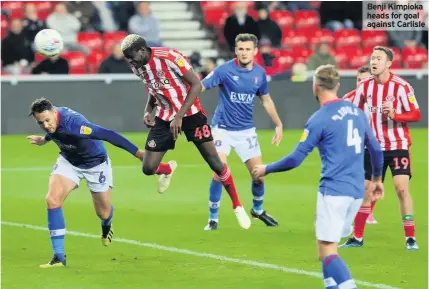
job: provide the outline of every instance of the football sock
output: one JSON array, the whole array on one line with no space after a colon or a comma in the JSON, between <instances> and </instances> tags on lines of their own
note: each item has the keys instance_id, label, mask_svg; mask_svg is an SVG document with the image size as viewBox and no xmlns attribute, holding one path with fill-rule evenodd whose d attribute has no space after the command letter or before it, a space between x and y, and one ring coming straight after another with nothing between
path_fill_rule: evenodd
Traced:
<instances>
[{"instance_id":1,"label":"football sock","mask_svg":"<svg viewBox=\"0 0 429 289\"><path fill-rule=\"evenodd\" d=\"M105 220L101 219L101 225L104 226L111 226L112 221L114 212L114 208L111 204L111 211L109 217Z\"/></svg>"},{"instance_id":2,"label":"football sock","mask_svg":"<svg viewBox=\"0 0 429 289\"><path fill-rule=\"evenodd\" d=\"M322 267L324 279L325 287L327 289L356 289L357 287L346 264L344 262L338 255L329 255L323 260Z\"/></svg>"},{"instance_id":3,"label":"football sock","mask_svg":"<svg viewBox=\"0 0 429 289\"><path fill-rule=\"evenodd\" d=\"M415 224L413 215L406 215L402 217L403 227L404 225L404 230L406 238L410 238L409 237L415 238Z\"/></svg>"},{"instance_id":4,"label":"football sock","mask_svg":"<svg viewBox=\"0 0 429 289\"><path fill-rule=\"evenodd\" d=\"M55 255L62 261L64 260L64 241L66 229L65 228L65 222L62 207L52 209L48 209L48 227L50 234L51 241L53 250Z\"/></svg>"},{"instance_id":5,"label":"football sock","mask_svg":"<svg viewBox=\"0 0 429 289\"><path fill-rule=\"evenodd\" d=\"M252 185L253 203L253 209L257 214L261 214L263 211L262 204L263 206L264 194L264 183L256 183L252 181Z\"/></svg>"},{"instance_id":6,"label":"football sock","mask_svg":"<svg viewBox=\"0 0 429 289\"><path fill-rule=\"evenodd\" d=\"M377 201L372 201L371 204L371 209L370 214L373 214L374 209L376 202Z\"/></svg>"},{"instance_id":7,"label":"football sock","mask_svg":"<svg viewBox=\"0 0 429 289\"><path fill-rule=\"evenodd\" d=\"M360 241L362 240L366 222L371 210L370 206L361 206L355 218L354 222L354 237Z\"/></svg>"},{"instance_id":8,"label":"football sock","mask_svg":"<svg viewBox=\"0 0 429 289\"><path fill-rule=\"evenodd\" d=\"M219 179L229 195L232 201L233 206L233 210L234 209L239 206L241 206L233 179L233 178L229 169L227 165L225 165L223 170L220 176L218 176Z\"/></svg>"},{"instance_id":9,"label":"football sock","mask_svg":"<svg viewBox=\"0 0 429 289\"><path fill-rule=\"evenodd\" d=\"M220 205L220 201L222 192L222 183L218 180L216 180L217 176L214 176L210 184L209 208L210 212L210 220L213 220L218 221L218 213Z\"/></svg>"},{"instance_id":10,"label":"football sock","mask_svg":"<svg viewBox=\"0 0 429 289\"><path fill-rule=\"evenodd\" d=\"M159 175L163 174L167 175L171 174L172 170L170 164L168 163L160 163L156 171L155 170L155 174Z\"/></svg>"}]
</instances>

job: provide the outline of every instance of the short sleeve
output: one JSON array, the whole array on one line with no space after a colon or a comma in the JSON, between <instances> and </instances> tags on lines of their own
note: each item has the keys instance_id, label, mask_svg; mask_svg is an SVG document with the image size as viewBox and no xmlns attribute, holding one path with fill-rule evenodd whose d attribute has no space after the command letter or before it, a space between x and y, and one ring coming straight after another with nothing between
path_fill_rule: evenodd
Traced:
<instances>
[{"instance_id":1,"label":"short sleeve","mask_svg":"<svg viewBox=\"0 0 429 289\"><path fill-rule=\"evenodd\" d=\"M258 96L261 96L269 94L268 86L267 75L265 71L263 71L261 82L261 84L258 91Z\"/></svg>"},{"instance_id":2,"label":"short sleeve","mask_svg":"<svg viewBox=\"0 0 429 289\"><path fill-rule=\"evenodd\" d=\"M222 83L224 70L223 71L222 66L216 68L211 72L201 81L204 86L207 90L217 86Z\"/></svg>"},{"instance_id":3,"label":"short sleeve","mask_svg":"<svg viewBox=\"0 0 429 289\"><path fill-rule=\"evenodd\" d=\"M180 76L182 76L192 69L192 67L190 63L187 58L180 53L176 51L170 50L168 59L166 62L169 67L177 74Z\"/></svg>"}]
</instances>

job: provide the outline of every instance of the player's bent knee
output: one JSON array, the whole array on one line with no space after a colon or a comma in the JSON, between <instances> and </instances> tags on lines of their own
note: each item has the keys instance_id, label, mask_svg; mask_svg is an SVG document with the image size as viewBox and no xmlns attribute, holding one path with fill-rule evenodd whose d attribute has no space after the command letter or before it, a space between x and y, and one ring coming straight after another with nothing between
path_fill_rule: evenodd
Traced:
<instances>
[{"instance_id":1,"label":"player's bent knee","mask_svg":"<svg viewBox=\"0 0 429 289\"><path fill-rule=\"evenodd\" d=\"M57 208L61 206L62 206L63 200L62 194L61 191L50 190L46 196L45 198L47 205L48 208L50 209Z\"/></svg>"},{"instance_id":2,"label":"player's bent knee","mask_svg":"<svg viewBox=\"0 0 429 289\"><path fill-rule=\"evenodd\" d=\"M402 200L403 199L407 198L409 196L408 189L404 186L396 186L395 188L398 198Z\"/></svg>"}]
</instances>

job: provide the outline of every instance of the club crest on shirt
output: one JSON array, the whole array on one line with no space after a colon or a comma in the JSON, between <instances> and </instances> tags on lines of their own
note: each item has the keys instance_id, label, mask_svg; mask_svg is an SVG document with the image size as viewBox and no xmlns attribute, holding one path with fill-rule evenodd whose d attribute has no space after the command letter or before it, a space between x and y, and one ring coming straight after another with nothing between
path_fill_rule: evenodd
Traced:
<instances>
[{"instance_id":1,"label":"club crest on shirt","mask_svg":"<svg viewBox=\"0 0 429 289\"><path fill-rule=\"evenodd\" d=\"M300 138L300 142L302 142L306 141L307 138L309 133L309 130L305 129L304 130Z\"/></svg>"},{"instance_id":2,"label":"club crest on shirt","mask_svg":"<svg viewBox=\"0 0 429 289\"><path fill-rule=\"evenodd\" d=\"M165 77L165 73L161 70L157 70L156 73L157 76L161 78Z\"/></svg>"},{"instance_id":3,"label":"club crest on shirt","mask_svg":"<svg viewBox=\"0 0 429 289\"><path fill-rule=\"evenodd\" d=\"M412 92L408 94L408 99L410 103L414 104L416 101L416 99L414 93L412 93Z\"/></svg>"},{"instance_id":4,"label":"club crest on shirt","mask_svg":"<svg viewBox=\"0 0 429 289\"><path fill-rule=\"evenodd\" d=\"M178 59L177 57L175 61L176 63L179 67L184 67L185 65L185 59L182 57L179 57Z\"/></svg>"},{"instance_id":5,"label":"club crest on shirt","mask_svg":"<svg viewBox=\"0 0 429 289\"><path fill-rule=\"evenodd\" d=\"M92 133L92 129L89 127L82 125L80 128L80 134L86 135L90 135Z\"/></svg>"},{"instance_id":6,"label":"club crest on shirt","mask_svg":"<svg viewBox=\"0 0 429 289\"><path fill-rule=\"evenodd\" d=\"M253 81L254 79L254 84L257 84L259 80L259 78L258 77L254 77Z\"/></svg>"},{"instance_id":7,"label":"club crest on shirt","mask_svg":"<svg viewBox=\"0 0 429 289\"><path fill-rule=\"evenodd\" d=\"M392 96L388 96L386 99L387 101L392 102L394 101L394 97Z\"/></svg>"},{"instance_id":8,"label":"club crest on shirt","mask_svg":"<svg viewBox=\"0 0 429 289\"><path fill-rule=\"evenodd\" d=\"M151 148L155 148L156 146L156 144L154 140L150 140L148 143L148 146Z\"/></svg>"}]
</instances>

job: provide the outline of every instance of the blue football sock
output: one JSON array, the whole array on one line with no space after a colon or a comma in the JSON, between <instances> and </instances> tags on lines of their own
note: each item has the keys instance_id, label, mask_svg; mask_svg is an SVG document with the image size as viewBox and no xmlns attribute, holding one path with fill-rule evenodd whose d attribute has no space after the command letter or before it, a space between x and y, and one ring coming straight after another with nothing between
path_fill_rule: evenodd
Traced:
<instances>
[{"instance_id":1,"label":"blue football sock","mask_svg":"<svg viewBox=\"0 0 429 289\"><path fill-rule=\"evenodd\" d=\"M256 183L252 181L252 185L253 203L253 210L257 212L255 213L262 213L263 211L262 204L263 206L264 194L264 183Z\"/></svg>"},{"instance_id":2,"label":"blue football sock","mask_svg":"<svg viewBox=\"0 0 429 289\"><path fill-rule=\"evenodd\" d=\"M55 255L62 261L64 260L64 248L65 226L65 222L63 212L61 207L53 209L48 209L48 227L50 232L50 236L53 250Z\"/></svg>"},{"instance_id":3,"label":"blue football sock","mask_svg":"<svg viewBox=\"0 0 429 289\"><path fill-rule=\"evenodd\" d=\"M105 220L101 219L101 222L102 226L110 226L112 222L114 212L114 208L111 204L111 211L109 216L108 219Z\"/></svg>"},{"instance_id":4,"label":"blue football sock","mask_svg":"<svg viewBox=\"0 0 429 289\"><path fill-rule=\"evenodd\" d=\"M213 220L218 220L218 214L220 203L221 196L223 187L222 183L212 179L210 186L209 209L210 207L210 219Z\"/></svg>"},{"instance_id":5,"label":"blue football sock","mask_svg":"<svg viewBox=\"0 0 429 289\"><path fill-rule=\"evenodd\" d=\"M323 272L325 284L325 289L356 289L357 287L346 264L344 262L338 255L331 255L326 257L323 261Z\"/></svg>"}]
</instances>

